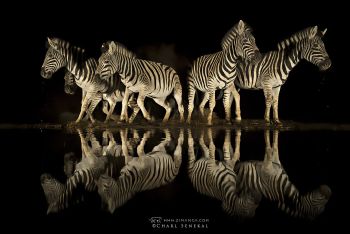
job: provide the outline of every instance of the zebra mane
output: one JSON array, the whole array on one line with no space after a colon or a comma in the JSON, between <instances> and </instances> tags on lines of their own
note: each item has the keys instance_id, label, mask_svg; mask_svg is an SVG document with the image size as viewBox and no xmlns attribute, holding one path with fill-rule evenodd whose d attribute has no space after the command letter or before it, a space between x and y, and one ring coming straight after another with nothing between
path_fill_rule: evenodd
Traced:
<instances>
[{"instance_id":1,"label":"zebra mane","mask_svg":"<svg viewBox=\"0 0 350 234\"><path fill-rule=\"evenodd\" d=\"M237 36L238 32L238 27L239 23L237 23L226 33L221 42L221 46L224 50L228 48L231 44L234 38ZM252 32L252 28L246 23L244 23L245 27L245 32Z\"/></svg>"},{"instance_id":2,"label":"zebra mane","mask_svg":"<svg viewBox=\"0 0 350 234\"><path fill-rule=\"evenodd\" d=\"M86 50L82 48L77 46L72 45L70 42L57 38L53 38L55 39L51 39L56 43L58 44L56 45L60 48L67 49L72 49L83 55L84 55L83 57L85 57L85 51Z\"/></svg>"},{"instance_id":3,"label":"zebra mane","mask_svg":"<svg viewBox=\"0 0 350 234\"><path fill-rule=\"evenodd\" d=\"M135 57L136 59L136 55L125 47L124 45L118 42L114 41L108 41L108 42L103 44L102 46L102 50L109 51L113 53L113 54L117 54L122 55L126 57L134 59Z\"/></svg>"},{"instance_id":4,"label":"zebra mane","mask_svg":"<svg viewBox=\"0 0 350 234\"><path fill-rule=\"evenodd\" d=\"M305 29L295 33L293 35L286 39L278 43L278 50L282 50L285 49L290 46L295 44L304 39L309 38L310 34L311 36L311 31L313 28L314 27L309 27ZM322 32L318 31L318 35L319 34Z\"/></svg>"}]
</instances>

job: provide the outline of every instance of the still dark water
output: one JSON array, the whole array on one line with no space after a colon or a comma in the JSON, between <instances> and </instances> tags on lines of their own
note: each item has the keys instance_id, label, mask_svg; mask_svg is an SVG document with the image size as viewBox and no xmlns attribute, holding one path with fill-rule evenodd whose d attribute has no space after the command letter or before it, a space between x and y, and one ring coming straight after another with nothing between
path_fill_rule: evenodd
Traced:
<instances>
[{"instance_id":1,"label":"still dark water","mask_svg":"<svg viewBox=\"0 0 350 234\"><path fill-rule=\"evenodd\" d=\"M16 219L18 224L44 232L51 230L112 230L116 233L137 230L157 232L169 232L192 231L200 232L269 230L273 232L296 230L302 227L310 231L336 230L345 224L346 201L343 199L348 181L346 166L350 131L317 130L309 131L227 129L218 127L197 129L175 127L154 129L129 127L109 130L105 129L78 128L69 131L65 130L30 129L1 130L1 138L5 146L11 150L9 155L15 162L11 164L14 168L8 168L12 176L10 181L11 213ZM28 222L27 216L33 218L38 222Z\"/></svg>"}]
</instances>

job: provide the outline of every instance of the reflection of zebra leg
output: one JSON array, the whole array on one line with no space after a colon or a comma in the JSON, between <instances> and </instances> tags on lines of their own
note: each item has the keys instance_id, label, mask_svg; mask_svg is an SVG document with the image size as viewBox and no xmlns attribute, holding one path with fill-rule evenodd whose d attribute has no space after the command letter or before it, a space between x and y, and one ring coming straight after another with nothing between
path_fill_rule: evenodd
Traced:
<instances>
[{"instance_id":1,"label":"reflection of zebra leg","mask_svg":"<svg viewBox=\"0 0 350 234\"><path fill-rule=\"evenodd\" d=\"M189 176L191 176L193 172L193 168L196 160L194 149L194 141L192 135L191 129L189 127L188 132L188 138L187 136L188 142L188 172Z\"/></svg>"},{"instance_id":2,"label":"reflection of zebra leg","mask_svg":"<svg viewBox=\"0 0 350 234\"><path fill-rule=\"evenodd\" d=\"M165 129L163 130L165 135L164 141L163 139L158 145L154 147L152 151L158 151L166 153L165 145L166 146L170 144L168 143L170 143L172 139L169 129Z\"/></svg>"},{"instance_id":3,"label":"reflection of zebra leg","mask_svg":"<svg viewBox=\"0 0 350 234\"><path fill-rule=\"evenodd\" d=\"M137 147L137 153L139 157L141 157L145 155L144 148L145 145L147 141L150 137L151 133L150 135L151 131L146 131L144 134L140 143Z\"/></svg>"},{"instance_id":4,"label":"reflection of zebra leg","mask_svg":"<svg viewBox=\"0 0 350 234\"><path fill-rule=\"evenodd\" d=\"M211 159L215 160L215 153L216 147L214 143L212 134L212 130L210 127L208 130L209 146L209 155Z\"/></svg>"},{"instance_id":5,"label":"reflection of zebra leg","mask_svg":"<svg viewBox=\"0 0 350 234\"><path fill-rule=\"evenodd\" d=\"M184 133L182 128L181 127L178 140L176 148L174 154L174 158L175 166L176 168L180 168L180 167L182 160L182 147L184 139Z\"/></svg>"},{"instance_id":6,"label":"reflection of zebra leg","mask_svg":"<svg viewBox=\"0 0 350 234\"><path fill-rule=\"evenodd\" d=\"M240 150L241 134L241 130L239 129L240 130L236 130L235 143L235 149L233 157L234 164L238 161L240 160Z\"/></svg>"}]
</instances>

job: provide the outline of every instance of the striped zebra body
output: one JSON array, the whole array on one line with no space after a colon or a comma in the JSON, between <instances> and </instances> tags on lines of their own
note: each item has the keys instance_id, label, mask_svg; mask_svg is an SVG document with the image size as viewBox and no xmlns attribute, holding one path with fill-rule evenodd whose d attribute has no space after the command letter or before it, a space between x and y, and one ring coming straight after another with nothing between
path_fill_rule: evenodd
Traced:
<instances>
[{"instance_id":1,"label":"striped zebra body","mask_svg":"<svg viewBox=\"0 0 350 234\"><path fill-rule=\"evenodd\" d=\"M288 39L287 39L278 44L279 50L277 51L271 51L263 55L263 58L255 64L244 62L239 63L237 67L237 77L234 83L238 88L245 89L258 90L263 89L265 97L265 103L266 107L265 112L265 119L268 123L270 120L270 109L273 104L273 118L276 123L280 123L278 115L278 99L281 86L285 83L291 70L297 65L300 60L304 59L318 66L322 70L326 70L332 65L321 38L326 32L319 32L317 26L314 27L308 28L295 34ZM236 104L236 108L239 107L240 98L238 93L234 88L233 94Z\"/></svg>"},{"instance_id":2,"label":"striped zebra body","mask_svg":"<svg viewBox=\"0 0 350 234\"><path fill-rule=\"evenodd\" d=\"M322 213L331 195L331 190L327 185L323 185L311 192L304 195L301 195L298 190L289 179L279 160L278 145L278 131L274 131L274 137L273 148L270 144L270 133L268 129L265 133L265 141L266 143L265 156L263 161L252 161L240 162L235 165L235 170L237 174L237 191L242 194L249 195L256 198L264 197L272 201L278 202L278 207L283 211L292 216L310 219L313 219Z\"/></svg>"},{"instance_id":3,"label":"striped zebra body","mask_svg":"<svg viewBox=\"0 0 350 234\"><path fill-rule=\"evenodd\" d=\"M119 178L114 179L109 176L101 176L98 181L98 191L104 203L107 204L108 210L112 213L119 207L123 205L139 192L154 189L172 182L178 174L182 159L183 132L181 130L177 145L173 157L165 151L165 146L169 144L171 139L169 132L166 132L166 138L157 146L153 148L152 152L144 154L144 146L149 136L149 133L145 133L137 150L138 156L129 161L121 171Z\"/></svg>"},{"instance_id":4,"label":"striped zebra body","mask_svg":"<svg viewBox=\"0 0 350 234\"><path fill-rule=\"evenodd\" d=\"M97 105L102 100L103 96L110 104L110 109L107 114L106 120L109 119L114 109L115 103L115 96L122 95L113 75L104 79L98 79L94 77L97 66L97 61L93 58L85 59L85 52L83 49L71 45L67 42L56 38L52 39L48 38L49 48L48 48L42 68L41 75L45 78L50 78L56 71L62 67L66 67L69 73L66 73L65 78L65 87L67 92L72 93L72 91L67 89L74 87L72 81L73 75L75 78L73 82L83 90L83 94L81 110L78 118L76 122L80 122L80 121L86 111L92 122L95 122L92 113Z\"/></svg>"},{"instance_id":5,"label":"striped zebra body","mask_svg":"<svg viewBox=\"0 0 350 234\"><path fill-rule=\"evenodd\" d=\"M237 60L240 56L244 59L253 60L254 62L260 58L260 54L258 49L255 44L255 39L251 33L251 29L242 21L241 21L233 27L225 36L222 42L223 50L216 53L202 56L195 60L188 77L189 87L188 99L189 103L188 109L189 113L187 120L189 124L194 107L193 103L195 95L197 89L205 93L204 100L209 101L210 111L208 117L208 124L212 125L212 113L215 106L215 90L220 89L224 89L224 100L223 100L225 109L226 119L228 122L230 119L229 98L234 81L237 75L236 70Z\"/></svg>"},{"instance_id":6,"label":"striped zebra body","mask_svg":"<svg viewBox=\"0 0 350 234\"><path fill-rule=\"evenodd\" d=\"M212 197L221 201L223 210L230 215L234 215L242 217L251 217L255 215L255 210L257 206L253 200L246 196L244 197L239 196L236 190L237 176L234 170L234 167L239 157L238 153L240 149L236 148L234 154L231 149L231 143L230 130L226 130L225 139L223 150L224 152L224 161L219 161L215 160L215 147L212 136L211 129L208 130L209 143L209 147L206 146L204 142L203 131L202 133L199 142L203 152L202 158L196 160L192 135L190 129L188 136L188 153L189 157L188 170L188 174L194 187L198 192L207 196Z\"/></svg>"},{"instance_id":7,"label":"striped zebra body","mask_svg":"<svg viewBox=\"0 0 350 234\"><path fill-rule=\"evenodd\" d=\"M150 121L151 117L144 107L144 101L145 97L152 98L156 103L165 108L166 112L163 121L166 122L169 118L171 112L171 108L166 98L172 93L173 93L179 109L181 121L183 120L183 115L184 111L182 103L182 89L179 77L173 68L162 64L151 61L137 59L133 53L129 51L121 44L111 41L113 42L108 42L103 45L103 52L99 60L99 65L97 71L97 77L108 77L117 72L121 77L121 80L126 87L122 107L121 120L127 120L126 106L130 93L139 93L137 103L146 119Z\"/></svg>"}]
</instances>

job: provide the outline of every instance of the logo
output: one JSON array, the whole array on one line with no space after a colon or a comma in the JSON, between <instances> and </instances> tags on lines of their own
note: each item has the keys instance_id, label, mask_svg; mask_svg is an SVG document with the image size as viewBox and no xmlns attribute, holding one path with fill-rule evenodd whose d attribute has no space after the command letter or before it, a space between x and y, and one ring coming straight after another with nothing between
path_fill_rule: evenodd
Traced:
<instances>
[{"instance_id":1,"label":"logo","mask_svg":"<svg viewBox=\"0 0 350 234\"><path fill-rule=\"evenodd\" d=\"M148 219L151 224L153 229L208 229L209 223L209 219L205 218L177 218L157 217L152 217Z\"/></svg>"}]
</instances>

